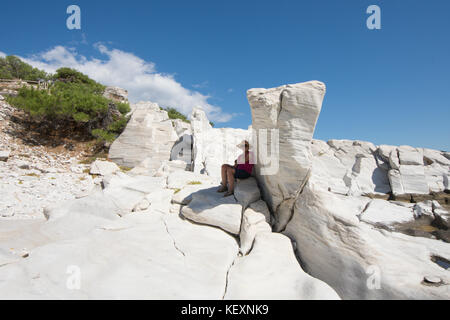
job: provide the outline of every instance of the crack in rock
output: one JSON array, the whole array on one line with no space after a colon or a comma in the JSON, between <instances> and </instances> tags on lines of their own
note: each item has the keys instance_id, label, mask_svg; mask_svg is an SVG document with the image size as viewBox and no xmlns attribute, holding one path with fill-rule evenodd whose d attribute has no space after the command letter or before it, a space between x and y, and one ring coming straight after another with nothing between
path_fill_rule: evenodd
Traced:
<instances>
[{"instance_id":1,"label":"crack in rock","mask_svg":"<svg viewBox=\"0 0 450 320\"><path fill-rule=\"evenodd\" d=\"M370 200L365 206L363 210L357 215L356 216L361 223L361 217L367 210L373 201L374 200Z\"/></svg>"},{"instance_id":2,"label":"crack in rock","mask_svg":"<svg viewBox=\"0 0 450 320\"><path fill-rule=\"evenodd\" d=\"M163 217L162 220L165 226L166 231L172 240L174 248L183 255L184 258L186 256L184 252L177 246L176 241L172 234L170 233L169 228L165 219Z\"/></svg>"},{"instance_id":3,"label":"crack in rock","mask_svg":"<svg viewBox=\"0 0 450 320\"><path fill-rule=\"evenodd\" d=\"M288 197L283 199L277 207L276 212L276 221L274 226L276 227L274 231L278 233L282 233L286 230L287 226L290 222L294 216L295 204L298 199L302 194L306 185L308 182L311 176L311 168L309 168L304 180L302 183L300 183L299 187L292 195ZM287 201L292 201L292 205L289 209L290 213L289 212L289 216L283 224L284 225L279 225L279 217L277 213L280 207ZM278 186L280 190L280 185L278 185Z\"/></svg>"},{"instance_id":4,"label":"crack in rock","mask_svg":"<svg viewBox=\"0 0 450 320\"><path fill-rule=\"evenodd\" d=\"M227 293L229 280L229 274L231 270L239 256L239 254L237 254L231 265L229 267L227 271L225 281L225 285L224 292L222 296L222 300L224 300Z\"/></svg>"},{"instance_id":5,"label":"crack in rock","mask_svg":"<svg viewBox=\"0 0 450 320\"><path fill-rule=\"evenodd\" d=\"M17 260L13 261L7 262L0 264L0 267L5 267L5 266L13 264L19 262L19 260Z\"/></svg>"}]
</instances>

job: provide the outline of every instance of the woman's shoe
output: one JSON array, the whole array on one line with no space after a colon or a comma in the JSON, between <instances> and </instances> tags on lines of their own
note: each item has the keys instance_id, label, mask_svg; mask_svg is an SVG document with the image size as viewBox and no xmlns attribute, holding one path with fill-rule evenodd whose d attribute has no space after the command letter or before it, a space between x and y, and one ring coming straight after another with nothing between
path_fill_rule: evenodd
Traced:
<instances>
[{"instance_id":1,"label":"woman's shoe","mask_svg":"<svg viewBox=\"0 0 450 320\"><path fill-rule=\"evenodd\" d=\"M227 191L228 189L226 186L222 185L221 186L217 191L219 193L221 193Z\"/></svg>"},{"instance_id":2,"label":"woman's shoe","mask_svg":"<svg viewBox=\"0 0 450 320\"><path fill-rule=\"evenodd\" d=\"M234 194L234 192L232 192L228 191L228 192L224 194L224 197L228 197Z\"/></svg>"}]
</instances>

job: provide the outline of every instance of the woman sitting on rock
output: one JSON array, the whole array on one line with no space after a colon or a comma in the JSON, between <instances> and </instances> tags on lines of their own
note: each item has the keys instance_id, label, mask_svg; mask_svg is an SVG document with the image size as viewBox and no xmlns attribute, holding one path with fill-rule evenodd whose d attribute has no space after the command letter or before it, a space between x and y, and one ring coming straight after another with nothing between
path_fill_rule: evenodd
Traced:
<instances>
[{"instance_id":1,"label":"woman sitting on rock","mask_svg":"<svg viewBox=\"0 0 450 320\"><path fill-rule=\"evenodd\" d=\"M227 197L233 195L234 191L234 187L235 179L246 179L251 176L254 164L254 160L253 155L249 150L249 142L245 140L238 145L239 148L244 149L244 153L238 157L236 161L234 166L226 164L222 165L222 180L221 185L217 192L223 192L227 191L223 197Z\"/></svg>"}]
</instances>

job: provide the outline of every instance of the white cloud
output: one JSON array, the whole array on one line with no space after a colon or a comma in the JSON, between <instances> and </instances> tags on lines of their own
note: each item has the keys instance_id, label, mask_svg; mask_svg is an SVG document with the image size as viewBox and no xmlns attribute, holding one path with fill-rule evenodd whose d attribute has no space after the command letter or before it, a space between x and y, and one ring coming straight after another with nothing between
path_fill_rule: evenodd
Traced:
<instances>
[{"instance_id":1,"label":"white cloud","mask_svg":"<svg viewBox=\"0 0 450 320\"><path fill-rule=\"evenodd\" d=\"M22 59L33 66L52 73L61 67L68 67L76 69L103 84L113 86L118 86L128 90L130 101L135 102L145 100L156 102L162 106L175 108L181 112L189 115L195 106L201 106L213 122L228 122L234 115L223 112L221 108L208 102L209 96L200 93L186 88L176 81L172 75L163 74L156 71L155 63L145 61L134 54L116 49L110 49L101 43L93 46L105 57L101 59L87 58L77 53L75 49L61 46L57 46L45 52Z\"/></svg>"},{"instance_id":2,"label":"white cloud","mask_svg":"<svg viewBox=\"0 0 450 320\"><path fill-rule=\"evenodd\" d=\"M208 81L204 81L204 82L198 84L194 84L191 86L197 89L204 88L206 88L208 85Z\"/></svg>"},{"instance_id":3,"label":"white cloud","mask_svg":"<svg viewBox=\"0 0 450 320\"><path fill-rule=\"evenodd\" d=\"M3 58L7 56L5 53L0 51L0 57Z\"/></svg>"}]
</instances>

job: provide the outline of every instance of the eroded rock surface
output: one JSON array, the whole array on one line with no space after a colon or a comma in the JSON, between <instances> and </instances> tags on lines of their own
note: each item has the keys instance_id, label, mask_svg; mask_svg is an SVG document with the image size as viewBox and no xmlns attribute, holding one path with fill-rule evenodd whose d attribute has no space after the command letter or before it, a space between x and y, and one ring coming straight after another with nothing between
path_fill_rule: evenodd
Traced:
<instances>
[{"instance_id":1,"label":"eroded rock surface","mask_svg":"<svg viewBox=\"0 0 450 320\"><path fill-rule=\"evenodd\" d=\"M166 111L160 109L158 105L154 103L141 102L133 106L133 113L129 122L123 133L112 143L109 153L110 159L120 165L133 168L141 163L144 159L151 159L148 165L150 169L157 170L160 166L162 161L170 159L172 148L178 137L171 121Z\"/></svg>"},{"instance_id":2,"label":"eroded rock surface","mask_svg":"<svg viewBox=\"0 0 450 320\"><path fill-rule=\"evenodd\" d=\"M117 172L121 170L120 169L115 163L107 161L96 160L91 164L90 173L90 174L95 175L99 175L106 176Z\"/></svg>"},{"instance_id":3,"label":"eroded rock surface","mask_svg":"<svg viewBox=\"0 0 450 320\"><path fill-rule=\"evenodd\" d=\"M116 102L125 103L129 102L128 101L128 91L122 88L118 87L115 87L109 86L105 88L104 97L105 97L112 100Z\"/></svg>"},{"instance_id":4,"label":"eroded rock surface","mask_svg":"<svg viewBox=\"0 0 450 320\"><path fill-rule=\"evenodd\" d=\"M195 222L218 227L226 231L236 235L240 233L242 211L242 207L233 196L228 197L224 197L222 193L216 193L217 187L214 187L198 191L192 194L192 199L188 205L182 209L183 216Z\"/></svg>"},{"instance_id":5,"label":"eroded rock surface","mask_svg":"<svg viewBox=\"0 0 450 320\"><path fill-rule=\"evenodd\" d=\"M251 107L253 121L252 126L258 136L258 145L259 149L257 162L255 166L256 174L262 188L264 197L275 216L275 232L283 229L290 218L292 209L291 199L295 199L309 177L312 164L311 143L316 123L322 106L322 102L325 94L325 85L317 80L300 84L288 85L270 89L251 89L246 93ZM277 151L278 155L269 162L265 154L260 149L265 146L273 155ZM278 150L271 148L273 139L279 141ZM265 131L268 138L264 141L263 135ZM272 131L279 136L272 138Z\"/></svg>"},{"instance_id":6,"label":"eroded rock surface","mask_svg":"<svg viewBox=\"0 0 450 320\"><path fill-rule=\"evenodd\" d=\"M260 233L271 233L272 229L270 225L270 214L268 210L267 206L264 201L260 200L245 210L242 216L242 223L240 233L240 251L243 255L247 255L251 250L253 246L255 237Z\"/></svg>"},{"instance_id":7,"label":"eroded rock surface","mask_svg":"<svg viewBox=\"0 0 450 320\"><path fill-rule=\"evenodd\" d=\"M329 286L325 283L312 277L303 271L299 265L293 252L291 243L289 239L281 234L273 233L260 233L256 235L254 246L251 253L247 256L237 258L229 272L227 288L225 299L254 299L258 300L271 299L291 299L311 300L318 299L322 300L329 299L340 299L337 293Z\"/></svg>"},{"instance_id":8,"label":"eroded rock surface","mask_svg":"<svg viewBox=\"0 0 450 320\"><path fill-rule=\"evenodd\" d=\"M313 185L307 185L297 201L293 217L286 229L285 233L296 241L299 254L307 272L331 285L343 299L446 299L450 298L447 285L434 287L423 285L422 281L425 276L438 276L447 284L450 280L449 272L431 260L434 255L441 256L448 260L450 256L450 245L441 241L409 236L374 227L371 222L391 222L392 216L404 219L404 213L396 214L388 208L383 211L369 212L369 217L376 217L377 221L361 222L358 217L365 209L370 199L357 201L355 197L342 196L315 189ZM412 214L412 210L404 208L405 215ZM376 278L370 277L375 274Z\"/></svg>"},{"instance_id":9,"label":"eroded rock surface","mask_svg":"<svg viewBox=\"0 0 450 320\"><path fill-rule=\"evenodd\" d=\"M20 258L1 267L0 280L0 295L2 299L41 299L45 298L62 299L221 299L224 293L227 272L237 253L238 248L235 240L226 233L212 227L196 225L181 219L176 215L166 215L156 212L150 213L136 213L110 222L103 220L96 221L96 226L86 233L70 239L50 239L36 247L29 247L29 258ZM79 290L68 284L68 272L80 272L80 279ZM46 232L59 232L60 225L48 225ZM43 225L35 225L31 230L38 234Z\"/></svg>"},{"instance_id":10,"label":"eroded rock surface","mask_svg":"<svg viewBox=\"0 0 450 320\"><path fill-rule=\"evenodd\" d=\"M277 129L279 136L279 168L270 174L262 175L261 170L267 167L260 154L256 177L262 189L263 200L267 200L275 220L274 230L283 232L295 241L297 255L308 273L332 286L343 299L400 299L405 298L446 299L450 297L448 271L434 261L448 260L450 245L436 238L435 234L444 240L445 222L439 218L439 209L420 204L408 203L411 199L417 202L431 198L445 204L448 200L447 196L430 195L430 192L447 192L449 168L447 153L413 147L376 146L369 142L342 140L331 140L327 142L311 139L326 87L317 81L270 89L254 89L247 91L253 118L253 128L258 130ZM414 223L415 219L427 219L429 229L437 229L429 224L438 224L440 229L431 234L429 239L401 234L398 225ZM425 277L442 280L438 285L428 286ZM263 145L271 149L271 141L263 141ZM407 202L386 201L393 198Z\"/></svg>"}]
</instances>

